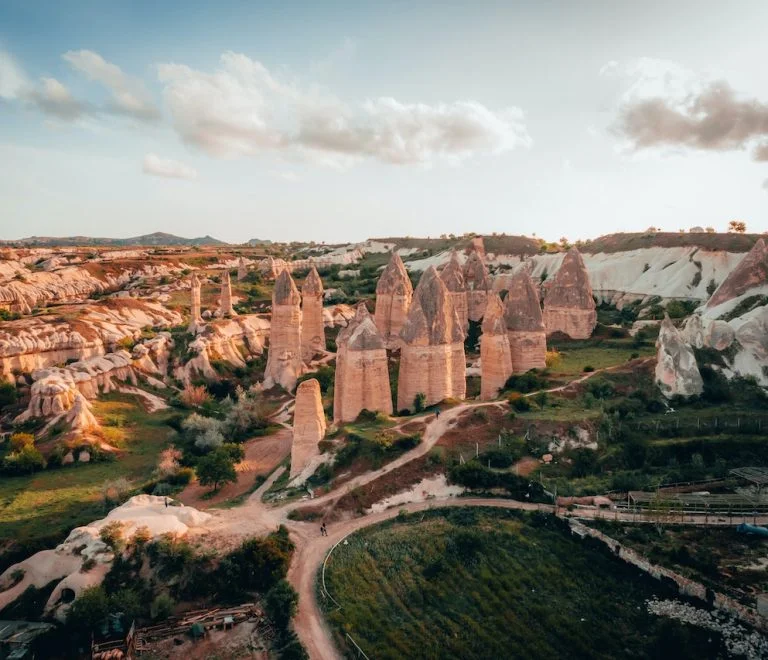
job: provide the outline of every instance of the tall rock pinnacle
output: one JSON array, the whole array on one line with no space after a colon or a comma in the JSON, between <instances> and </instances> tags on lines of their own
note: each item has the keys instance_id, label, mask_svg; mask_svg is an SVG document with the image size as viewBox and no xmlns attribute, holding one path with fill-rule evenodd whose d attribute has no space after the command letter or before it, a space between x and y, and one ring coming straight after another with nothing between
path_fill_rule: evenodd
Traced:
<instances>
[{"instance_id":1,"label":"tall rock pinnacle","mask_svg":"<svg viewBox=\"0 0 768 660\"><path fill-rule=\"evenodd\" d=\"M291 451L291 466L290 475L291 479L301 475L303 471L311 465L313 459L320 455L318 443L324 438L326 431L326 420L322 404L320 383L314 378L302 382L297 388L294 411L293 436Z\"/></svg>"},{"instance_id":2,"label":"tall rock pinnacle","mask_svg":"<svg viewBox=\"0 0 768 660\"><path fill-rule=\"evenodd\" d=\"M495 398L513 372L512 360L508 335L504 317L505 308L497 293L490 293L488 303L482 322L482 334L480 340L481 364L481 399L487 400Z\"/></svg>"},{"instance_id":3,"label":"tall rock pinnacle","mask_svg":"<svg viewBox=\"0 0 768 660\"><path fill-rule=\"evenodd\" d=\"M302 358L307 363L317 353L322 353L326 351L325 333L323 319L323 298L324 290L322 281L316 268L313 266L309 272L302 286L302 323L301 336Z\"/></svg>"},{"instance_id":4,"label":"tall rock pinnacle","mask_svg":"<svg viewBox=\"0 0 768 660\"><path fill-rule=\"evenodd\" d=\"M561 332L574 339L585 339L590 337L597 323L597 317L588 273L578 250L574 247L567 252L550 288L546 295L544 303L544 322L547 334Z\"/></svg>"},{"instance_id":5,"label":"tall rock pinnacle","mask_svg":"<svg viewBox=\"0 0 768 660\"><path fill-rule=\"evenodd\" d=\"M459 260L458 253L454 250L452 253L450 261L440 272L440 276L449 292L462 328L466 332L468 325L468 306L467 293L462 266Z\"/></svg>"},{"instance_id":6,"label":"tall rock pinnacle","mask_svg":"<svg viewBox=\"0 0 768 660\"><path fill-rule=\"evenodd\" d=\"M546 334L538 295L528 272L524 269L517 272L509 281L508 292L505 302L505 312L504 317L509 341L513 370L516 373L524 372L534 368L544 368L546 364Z\"/></svg>"},{"instance_id":7,"label":"tall rock pinnacle","mask_svg":"<svg viewBox=\"0 0 768 660\"><path fill-rule=\"evenodd\" d=\"M222 286L221 291L219 311L222 316L230 317L236 315L232 303L232 298L230 274L228 270L224 270L222 277Z\"/></svg>"},{"instance_id":8,"label":"tall rock pinnacle","mask_svg":"<svg viewBox=\"0 0 768 660\"><path fill-rule=\"evenodd\" d=\"M467 292L467 307L469 320L478 321L483 317L487 304L488 294L492 288L492 281L482 256L477 249L472 249L463 268L464 280Z\"/></svg>"},{"instance_id":9,"label":"tall rock pinnacle","mask_svg":"<svg viewBox=\"0 0 768 660\"><path fill-rule=\"evenodd\" d=\"M399 340L399 334L408 312L413 295L413 287L404 264L397 252L393 252L389 262L378 281L376 291L375 322L388 348L394 348L398 346Z\"/></svg>"},{"instance_id":10,"label":"tall rock pinnacle","mask_svg":"<svg viewBox=\"0 0 768 660\"><path fill-rule=\"evenodd\" d=\"M193 273L190 279L190 291L191 297L190 322L187 330L191 333L196 333L198 329L203 323L201 313L201 287L200 282L195 273Z\"/></svg>"},{"instance_id":11,"label":"tall rock pinnacle","mask_svg":"<svg viewBox=\"0 0 768 660\"><path fill-rule=\"evenodd\" d=\"M273 292L270 339L264 385L267 389L277 384L290 391L295 387L298 378L302 372L301 347L301 297L288 270L284 270L278 275Z\"/></svg>"}]
</instances>

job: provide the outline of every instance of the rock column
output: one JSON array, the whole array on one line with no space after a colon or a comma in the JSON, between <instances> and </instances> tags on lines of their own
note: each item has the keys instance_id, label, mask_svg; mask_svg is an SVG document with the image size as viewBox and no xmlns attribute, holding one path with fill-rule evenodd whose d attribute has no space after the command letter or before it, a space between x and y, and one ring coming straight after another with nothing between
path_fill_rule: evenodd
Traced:
<instances>
[{"instance_id":1,"label":"rock column","mask_svg":"<svg viewBox=\"0 0 768 660\"><path fill-rule=\"evenodd\" d=\"M266 389L278 384L290 391L295 387L298 378L302 372L301 347L301 299L297 288L288 270L283 270L278 276L273 290L270 340L264 385Z\"/></svg>"},{"instance_id":2,"label":"rock column","mask_svg":"<svg viewBox=\"0 0 768 660\"><path fill-rule=\"evenodd\" d=\"M505 308L498 294L492 293L489 297L488 304L482 321L482 334L480 340L481 366L481 399L486 400L495 398L513 372L512 360L508 335L504 317Z\"/></svg>"},{"instance_id":3,"label":"rock column","mask_svg":"<svg viewBox=\"0 0 768 660\"><path fill-rule=\"evenodd\" d=\"M453 251L449 262L441 271L440 276L449 292L462 329L466 332L468 328L468 306L467 293L461 264L457 252Z\"/></svg>"},{"instance_id":4,"label":"rock column","mask_svg":"<svg viewBox=\"0 0 768 660\"><path fill-rule=\"evenodd\" d=\"M302 286L302 332L301 337L302 359L308 363L316 353L323 353L326 349L323 318L323 283L316 269L313 265Z\"/></svg>"},{"instance_id":5,"label":"rock column","mask_svg":"<svg viewBox=\"0 0 768 660\"><path fill-rule=\"evenodd\" d=\"M248 271L248 267L244 258L241 256L238 262L237 273L237 281L242 281L247 277Z\"/></svg>"},{"instance_id":6,"label":"rock column","mask_svg":"<svg viewBox=\"0 0 768 660\"><path fill-rule=\"evenodd\" d=\"M363 409L391 414L393 410L387 356L385 343L364 303L359 303L355 316L339 334L337 340L337 354L334 393L334 424L354 421Z\"/></svg>"},{"instance_id":7,"label":"rock column","mask_svg":"<svg viewBox=\"0 0 768 660\"><path fill-rule=\"evenodd\" d=\"M191 296L190 322L187 330L191 333L196 333L198 329L203 323L201 312L201 285L195 273L193 273L190 280L191 284L190 288Z\"/></svg>"},{"instance_id":8,"label":"rock column","mask_svg":"<svg viewBox=\"0 0 768 660\"><path fill-rule=\"evenodd\" d=\"M222 284L220 300L219 312L221 316L229 317L237 315L232 304L231 281L229 271L225 270L222 275Z\"/></svg>"},{"instance_id":9,"label":"rock column","mask_svg":"<svg viewBox=\"0 0 768 660\"><path fill-rule=\"evenodd\" d=\"M552 284L548 289L544 303L544 322L547 334L561 332L574 339L585 339L590 337L597 323L597 318L590 280L580 253L576 248L572 248L566 254Z\"/></svg>"},{"instance_id":10,"label":"rock column","mask_svg":"<svg viewBox=\"0 0 768 660\"><path fill-rule=\"evenodd\" d=\"M397 348L399 344L399 334L408 313L413 295L413 287L404 265L399 255L394 251L389 262L377 283L376 294L375 322L388 348Z\"/></svg>"},{"instance_id":11,"label":"rock column","mask_svg":"<svg viewBox=\"0 0 768 660\"><path fill-rule=\"evenodd\" d=\"M435 404L447 398L464 399L466 391L466 364L464 350L464 333L446 287L434 267L430 266L423 274L415 291L409 312L400 334L402 345L400 367L398 379L398 410L413 409L415 396L420 392L426 395L426 405Z\"/></svg>"},{"instance_id":12,"label":"rock column","mask_svg":"<svg viewBox=\"0 0 768 660\"><path fill-rule=\"evenodd\" d=\"M521 270L509 280L504 317L508 336L513 372L520 373L535 368L546 368L546 332L538 295L529 274L526 270Z\"/></svg>"},{"instance_id":13,"label":"rock column","mask_svg":"<svg viewBox=\"0 0 768 660\"><path fill-rule=\"evenodd\" d=\"M487 305L488 295L492 288L492 280L481 255L477 250L473 248L463 268L464 279L467 292L467 311L469 320L478 321L482 318Z\"/></svg>"},{"instance_id":14,"label":"rock column","mask_svg":"<svg viewBox=\"0 0 768 660\"><path fill-rule=\"evenodd\" d=\"M309 379L301 383L297 389L295 403L293 429L293 437L291 451L291 463L290 478L292 479L302 474L304 470L310 466L315 458L320 454L318 444L324 438L326 430L326 421L322 403L320 383L315 379Z\"/></svg>"}]
</instances>

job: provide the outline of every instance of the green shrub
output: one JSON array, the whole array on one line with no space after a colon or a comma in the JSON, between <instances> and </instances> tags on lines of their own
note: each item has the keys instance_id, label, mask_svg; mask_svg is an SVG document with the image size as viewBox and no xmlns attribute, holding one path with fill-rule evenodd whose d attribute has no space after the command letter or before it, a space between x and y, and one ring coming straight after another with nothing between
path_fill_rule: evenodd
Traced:
<instances>
[{"instance_id":1,"label":"green shrub","mask_svg":"<svg viewBox=\"0 0 768 660\"><path fill-rule=\"evenodd\" d=\"M413 404L415 413L420 413L425 409L426 405L426 395L422 392L420 392L415 395Z\"/></svg>"},{"instance_id":2,"label":"green shrub","mask_svg":"<svg viewBox=\"0 0 768 660\"><path fill-rule=\"evenodd\" d=\"M298 603L298 594L293 588L285 579L281 579L267 592L265 600L265 608L268 615L272 621L279 630L283 630L287 628L297 609Z\"/></svg>"},{"instance_id":3,"label":"green shrub","mask_svg":"<svg viewBox=\"0 0 768 660\"><path fill-rule=\"evenodd\" d=\"M15 385L6 381L0 382L0 410L16 403L18 395Z\"/></svg>"}]
</instances>

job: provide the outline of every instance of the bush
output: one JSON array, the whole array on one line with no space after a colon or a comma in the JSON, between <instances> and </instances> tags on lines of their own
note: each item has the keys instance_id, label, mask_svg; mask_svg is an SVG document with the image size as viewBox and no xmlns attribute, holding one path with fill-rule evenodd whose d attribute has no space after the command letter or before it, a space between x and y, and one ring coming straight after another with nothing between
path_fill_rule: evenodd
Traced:
<instances>
[{"instance_id":1,"label":"bush","mask_svg":"<svg viewBox=\"0 0 768 660\"><path fill-rule=\"evenodd\" d=\"M16 387L11 383L4 381L0 383L0 410L7 406L15 404L17 400L18 395Z\"/></svg>"},{"instance_id":2,"label":"bush","mask_svg":"<svg viewBox=\"0 0 768 660\"><path fill-rule=\"evenodd\" d=\"M583 369L583 372L586 373L590 373L595 371L595 369L593 366L589 365L585 365Z\"/></svg>"},{"instance_id":3,"label":"bush","mask_svg":"<svg viewBox=\"0 0 768 660\"><path fill-rule=\"evenodd\" d=\"M150 615L153 620L160 621L169 618L175 605L174 601L168 594L160 594L155 597L150 606Z\"/></svg>"},{"instance_id":4,"label":"bush","mask_svg":"<svg viewBox=\"0 0 768 660\"><path fill-rule=\"evenodd\" d=\"M95 586L84 589L79 596L72 604L67 614L67 623L78 632L85 633L92 631L107 617L109 608L107 594L101 586Z\"/></svg>"},{"instance_id":5,"label":"bush","mask_svg":"<svg viewBox=\"0 0 768 660\"><path fill-rule=\"evenodd\" d=\"M2 465L3 471L9 474L30 474L36 471L43 470L46 466L46 461L40 452L33 445L27 445L17 452L13 452L4 458Z\"/></svg>"},{"instance_id":6,"label":"bush","mask_svg":"<svg viewBox=\"0 0 768 660\"><path fill-rule=\"evenodd\" d=\"M523 374L516 374L509 377L506 382L504 388L509 390L513 390L524 393L528 393L540 389L545 389L548 385L548 381L535 370L531 370Z\"/></svg>"},{"instance_id":7,"label":"bush","mask_svg":"<svg viewBox=\"0 0 768 660\"><path fill-rule=\"evenodd\" d=\"M35 439L34 435L29 433L15 433L10 436L9 442L12 452L19 452L25 448L25 447L34 445Z\"/></svg>"},{"instance_id":8,"label":"bush","mask_svg":"<svg viewBox=\"0 0 768 660\"><path fill-rule=\"evenodd\" d=\"M205 386L195 386L191 384L187 384L181 393L179 398L185 406L193 408L202 406L211 401L211 396Z\"/></svg>"},{"instance_id":9,"label":"bush","mask_svg":"<svg viewBox=\"0 0 768 660\"><path fill-rule=\"evenodd\" d=\"M279 630L285 630L290 622L296 611L298 603L298 594L293 588L285 579L281 579L267 592L265 600L265 608L268 615L272 621Z\"/></svg>"},{"instance_id":10,"label":"bush","mask_svg":"<svg viewBox=\"0 0 768 660\"><path fill-rule=\"evenodd\" d=\"M174 474L167 476L167 482L175 486L186 486L191 482L195 474L194 469L187 467L182 467Z\"/></svg>"},{"instance_id":11,"label":"bush","mask_svg":"<svg viewBox=\"0 0 768 660\"><path fill-rule=\"evenodd\" d=\"M531 405L529 400L525 397L519 396L514 398L511 394L508 401L512 408L518 412L526 412L531 409Z\"/></svg>"},{"instance_id":12,"label":"bush","mask_svg":"<svg viewBox=\"0 0 768 660\"><path fill-rule=\"evenodd\" d=\"M123 534L124 524L119 521L114 521L101 528L99 534L101 541L111 548L115 551L119 551L124 546Z\"/></svg>"},{"instance_id":13,"label":"bush","mask_svg":"<svg viewBox=\"0 0 768 660\"><path fill-rule=\"evenodd\" d=\"M213 486L213 492L218 491L225 483L233 483L237 481L237 475L234 467L235 463L229 451L222 446L214 450L199 460L196 469L199 483L204 486Z\"/></svg>"}]
</instances>

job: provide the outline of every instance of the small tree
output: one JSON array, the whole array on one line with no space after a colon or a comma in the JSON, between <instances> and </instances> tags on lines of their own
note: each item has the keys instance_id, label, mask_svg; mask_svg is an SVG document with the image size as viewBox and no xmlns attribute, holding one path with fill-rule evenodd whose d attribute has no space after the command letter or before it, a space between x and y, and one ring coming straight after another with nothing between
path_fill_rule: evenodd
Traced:
<instances>
[{"instance_id":1,"label":"small tree","mask_svg":"<svg viewBox=\"0 0 768 660\"><path fill-rule=\"evenodd\" d=\"M728 233L738 233L742 234L746 232L746 222L734 220L729 222L728 229Z\"/></svg>"},{"instance_id":2,"label":"small tree","mask_svg":"<svg viewBox=\"0 0 768 660\"><path fill-rule=\"evenodd\" d=\"M426 396L424 392L420 392L415 395L413 404L414 406L414 411L417 413L422 412L426 406Z\"/></svg>"},{"instance_id":3,"label":"small tree","mask_svg":"<svg viewBox=\"0 0 768 660\"><path fill-rule=\"evenodd\" d=\"M236 482L237 478L235 467L235 462L230 453L227 449L221 447L211 452L199 460L196 469L199 483L204 486L213 486L213 492L218 491L224 484Z\"/></svg>"},{"instance_id":4,"label":"small tree","mask_svg":"<svg viewBox=\"0 0 768 660\"><path fill-rule=\"evenodd\" d=\"M712 227L709 226L705 228L706 233L715 233L715 229Z\"/></svg>"},{"instance_id":5,"label":"small tree","mask_svg":"<svg viewBox=\"0 0 768 660\"><path fill-rule=\"evenodd\" d=\"M67 615L67 622L78 631L83 632L88 632L92 630L102 622L107 616L109 607L107 594L101 586L95 586L84 589L72 605Z\"/></svg>"},{"instance_id":6,"label":"small tree","mask_svg":"<svg viewBox=\"0 0 768 660\"><path fill-rule=\"evenodd\" d=\"M282 630L286 629L296 611L298 602L298 594L293 588L285 579L281 579L267 592L265 602L266 610L270 618L277 627Z\"/></svg>"}]
</instances>

